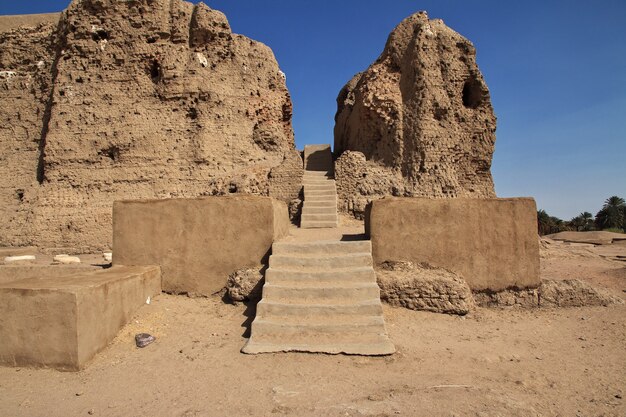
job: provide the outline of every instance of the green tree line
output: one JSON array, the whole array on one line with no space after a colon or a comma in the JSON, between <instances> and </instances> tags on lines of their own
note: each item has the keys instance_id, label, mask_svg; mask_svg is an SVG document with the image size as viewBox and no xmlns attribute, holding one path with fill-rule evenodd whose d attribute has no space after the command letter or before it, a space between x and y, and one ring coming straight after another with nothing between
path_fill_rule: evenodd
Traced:
<instances>
[{"instance_id":1,"label":"green tree line","mask_svg":"<svg viewBox=\"0 0 626 417\"><path fill-rule=\"evenodd\" d=\"M563 231L580 231L603 230L622 233L626 233L626 204L625 199L617 196L612 196L605 201L603 206L594 217L590 212L584 212L567 221L551 216L543 210L537 211L538 227L538 231L540 235L556 233Z\"/></svg>"}]
</instances>

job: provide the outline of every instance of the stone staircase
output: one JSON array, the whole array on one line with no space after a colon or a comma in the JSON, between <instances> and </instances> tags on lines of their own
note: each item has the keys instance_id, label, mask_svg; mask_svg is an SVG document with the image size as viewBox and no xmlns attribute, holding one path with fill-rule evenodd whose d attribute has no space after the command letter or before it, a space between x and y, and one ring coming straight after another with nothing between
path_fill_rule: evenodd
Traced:
<instances>
[{"instance_id":1,"label":"stone staircase","mask_svg":"<svg viewBox=\"0 0 626 417\"><path fill-rule=\"evenodd\" d=\"M251 336L241 352L252 354L268 352L294 351L372 355L384 355L393 353L395 349L386 333L380 298L380 292L372 265L371 242L363 240L347 242L338 241L290 242L275 242L266 273L262 300L258 303L256 315L251 327Z\"/></svg>"},{"instance_id":2,"label":"stone staircase","mask_svg":"<svg viewBox=\"0 0 626 417\"><path fill-rule=\"evenodd\" d=\"M333 176L333 163L330 145L306 145L304 152L304 159L305 169L303 178L304 196L304 201L301 218L301 228L333 228L338 226L337 207L337 195L335 183Z\"/></svg>"}]
</instances>

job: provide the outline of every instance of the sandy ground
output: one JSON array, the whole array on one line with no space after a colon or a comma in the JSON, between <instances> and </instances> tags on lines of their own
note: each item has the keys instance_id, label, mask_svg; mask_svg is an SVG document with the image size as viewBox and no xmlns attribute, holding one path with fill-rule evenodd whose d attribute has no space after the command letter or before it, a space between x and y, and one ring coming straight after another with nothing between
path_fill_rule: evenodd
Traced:
<instances>
[{"instance_id":1,"label":"sandy ground","mask_svg":"<svg viewBox=\"0 0 626 417\"><path fill-rule=\"evenodd\" d=\"M371 357L290 353L251 356L240 354L253 308L223 303L218 297L196 299L162 294L141 309L138 315L84 371L73 373L44 369L0 368L0 416L269 416L274 415L317 416L626 416L626 310L626 306L520 310L480 308L464 318L384 306L388 330L399 351L390 357ZM626 263L602 258L600 248L563 245L546 251L542 260L543 278L578 278L609 289L626 300ZM141 350L134 346L134 334L141 332L153 333L158 341Z\"/></svg>"},{"instance_id":2,"label":"sandy ground","mask_svg":"<svg viewBox=\"0 0 626 417\"><path fill-rule=\"evenodd\" d=\"M48 13L46 14L13 15L6 15L0 16L0 32L3 32L11 30L21 26L34 27L42 23L57 23L60 17L60 13Z\"/></svg>"}]
</instances>

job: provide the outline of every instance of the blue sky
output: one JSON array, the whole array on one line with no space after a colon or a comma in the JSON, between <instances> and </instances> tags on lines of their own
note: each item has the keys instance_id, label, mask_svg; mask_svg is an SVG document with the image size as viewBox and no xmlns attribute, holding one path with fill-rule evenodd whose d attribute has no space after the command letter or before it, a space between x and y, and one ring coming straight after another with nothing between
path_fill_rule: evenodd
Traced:
<instances>
[{"instance_id":1,"label":"blue sky","mask_svg":"<svg viewBox=\"0 0 626 417\"><path fill-rule=\"evenodd\" d=\"M440 18L475 44L478 52L477 60L489 87L498 121L497 138L492 170L498 196L533 196L539 208L566 220L583 211L597 212L605 199L612 195L626 196L626 0L509 2L490 0L436 0L420 1L326 0L310 1L208 0L208 6L225 12L234 31L265 43L271 47L285 73L294 104L294 127L298 149L309 143L332 143L336 94L355 73L366 68L382 51L388 34L403 18L418 10L427 10L431 18ZM42 13L63 10L69 1L49 0L0 0L0 14Z\"/></svg>"}]
</instances>

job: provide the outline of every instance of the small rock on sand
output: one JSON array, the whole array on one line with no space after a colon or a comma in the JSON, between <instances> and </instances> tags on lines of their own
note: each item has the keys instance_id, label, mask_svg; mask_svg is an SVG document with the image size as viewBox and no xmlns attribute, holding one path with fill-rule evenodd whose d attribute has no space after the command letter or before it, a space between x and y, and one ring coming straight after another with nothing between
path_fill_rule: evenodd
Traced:
<instances>
[{"instance_id":1,"label":"small rock on sand","mask_svg":"<svg viewBox=\"0 0 626 417\"><path fill-rule=\"evenodd\" d=\"M4 258L4 263L6 264L10 263L23 262L35 261L36 257L33 255L22 255L18 256L8 256Z\"/></svg>"},{"instance_id":2,"label":"small rock on sand","mask_svg":"<svg viewBox=\"0 0 626 417\"><path fill-rule=\"evenodd\" d=\"M64 254L60 254L62 255L58 255L54 256L53 261L54 264L76 264L81 263L80 258L75 256L71 256Z\"/></svg>"},{"instance_id":3,"label":"small rock on sand","mask_svg":"<svg viewBox=\"0 0 626 417\"><path fill-rule=\"evenodd\" d=\"M153 336L149 334L145 333L140 333L135 335L135 339L136 345L137 347L142 348L147 346L156 340L157 339Z\"/></svg>"}]
</instances>

